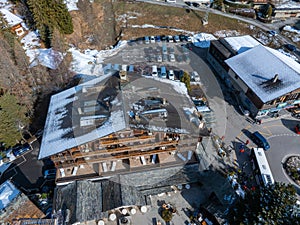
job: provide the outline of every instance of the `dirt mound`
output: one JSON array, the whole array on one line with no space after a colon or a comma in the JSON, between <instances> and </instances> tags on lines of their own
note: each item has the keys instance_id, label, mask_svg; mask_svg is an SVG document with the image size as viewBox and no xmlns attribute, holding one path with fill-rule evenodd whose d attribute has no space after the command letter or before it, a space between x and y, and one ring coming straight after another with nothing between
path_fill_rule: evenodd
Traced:
<instances>
[{"instance_id":1,"label":"dirt mound","mask_svg":"<svg viewBox=\"0 0 300 225\"><path fill-rule=\"evenodd\" d=\"M114 19L114 15L110 1L104 0L100 2L91 3L88 1L79 1L77 5L79 10L70 12L73 20L74 32L70 35L66 35L67 43L72 45L81 49L103 49L115 43Z\"/></svg>"}]
</instances>

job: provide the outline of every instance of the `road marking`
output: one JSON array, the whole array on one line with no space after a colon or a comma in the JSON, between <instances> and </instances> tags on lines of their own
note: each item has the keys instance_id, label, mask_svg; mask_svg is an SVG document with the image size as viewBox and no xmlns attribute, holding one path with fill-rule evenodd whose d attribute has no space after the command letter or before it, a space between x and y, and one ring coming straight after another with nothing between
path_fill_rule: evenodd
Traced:
<instances>
[{"instance_id":1,"label":"road marking","mask_svg":"<svg viewBox=\"0 0 300 225\"><path fill-rule=\"evenodd\" d=\"M242 130L236 137L236 139L240 139L241 135L245 134L244 133ZM248 130L253 126L249 125L246 127L242 129L244 130Z\"/></svg>"},{"instance_id":2,"label":"road marking","mask_svg":"<svg viewBox=\"0 0 300 225\"><path fill-rule=\"evenodd\" d=\"M272 135L272 132L271 134L269 133L262 132L261 130L258 132L268 137Z\"/></svg>"},{"instance_id":3,"label":"road marking","mask_svg":"<svg viewBox=\"0 0 300 225\"><path fill-rule=\"evenodd\" d=\"M272 133L268 127L269 126L265 126L262 128L268 131L271 136L272 134Z\"/></svg>"},{"instance_id":4,"label":"road marking","mask_svg":"<svg viewBox=\"0 0 300 225\"><path fill-rule=\"evenodd\" d=\"M299 137L300 137L299 135L295 134L286 133L284 134L278 134L267 137L269 139L275 137L286 136Z\"/></svg>"}]
</instances>

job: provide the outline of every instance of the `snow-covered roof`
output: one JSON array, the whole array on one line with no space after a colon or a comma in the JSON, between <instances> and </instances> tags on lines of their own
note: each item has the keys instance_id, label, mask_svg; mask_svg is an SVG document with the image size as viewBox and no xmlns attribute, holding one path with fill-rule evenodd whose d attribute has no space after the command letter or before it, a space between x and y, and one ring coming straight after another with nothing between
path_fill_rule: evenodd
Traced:
<instances>
[{"instance_id":1,"label":"snow-covered roof","mask_svg":"<svg viewBox=\"0 0 300 225\"><path fill-rule=\"evenodd\" d=\"M248 50L260 44L258 41L249 35L245 35L243 36L231 37L227 37L223 39L230 45L233 50L239 54Z\"/></svg>"},{"instance_id":2,"label":"snow-covered roof","mask_svg":"<svg viewBox=\"0 0 300 225\"><path fill-rule=\"evenodd\" d=\"M113 106L112 111L109 118L100 126L94 125L91 130L80 127L80 118L84 116L80 114L81 103L85 103L81 98L83 93L90 91L90 100L97 100L99 93L97 88L94 91L90 90L98 85L104 85L107 80L112 74L108 75L104 75L64 91L52 96L50 102L46 121L43 136L43 138L39 154L39 159L44 158L63 151L70 148L77 146L121 130L126 127L125 123L124 114L122 108L117 104Z\"/></svg>"},{"instance_id":3,"label":"snow-covered roof","mask_svg":"<svg viewBox=\"0 0 300 225\"><path fill-rule=\"evenodd\" d=\"M21 192L8 180L1 184L0 187L0 210L5 209Z\"/></svg>"},{"instance_id":4,"label":"snow-covered roof","mask_svg":"<svg viewBox=\"0 0 300 225\"><path fill-rule=\"evenodd\" d=\"M28 49L26 52L27 56L31 59L29 59L30 63L30 67L33 67L38 65L39 64L40 64L51 69L57 69L63 59L63 54L59 52L52 49L53 48L48 49L44 49L38 48L40 49Z\"/></svg>"},{"instance_id":5,"label":"snow-covered roof","mask_svg":"<svg viewBox=\"0 0 300 225\"><path fill-rule=\"evenodd\" d=\"M12 13L8 10L4 8L0 9L0 11L3 15L9 26L13 27L14 26L19 24L23 22L23 20L19 17Z\"/></svg>"},{"instance_id":6,"label":"snow-covered roof","mask_svg":"<svg viewBox=\"0 0 300 225\"><path fill-rule=\"evenodd\" d=\"M110 74L106 74L52 96L50 102L41 145L39 155L39 159L44 158L81 145L127 128L152 130L153 131L164 131L182 133L192 133L194 126L189 123L182 110L182 106L193 108L193 104L188 96L185 85L181 82L171 81L166 79L141 77L137 78L136 74L129 85L125 85L120 89L119 78ZM130 113L135 103L150 96L166 98L169 104L166 108L168 112L168 119L165 124L158 120L140 120L136 123L133 118L130 118Z\"/></svg>"},{"instance_id":7,"label":"snow-covered roof","mask_svg":"<svg viewBox=\"0 0 300 225\"><path fill-rule=\"evenodd\" d=\"M290 92L300 88L300 64L299 64L291 58L274 49L260 45L259 45L247 51L226 60L227 65L231 68L248 87L260 98L263 103L273 100ZM272 84L272 80L276 74L278 74L278 78L277 82Z\"/></svg>"},{"instance_id":8,"label":"snow-covered roof","mask_svg":"<svg viewBox=\"0 0 300 225\"><path fill-rule=\"evenodd\" d=\"M194 35L193 34L192 41L193 43L196 47L207 48L210 46L210 41L212 40L216 40L218 39L211 34L205 33L199 33Z\"/></svg>"},{"instance_id":9,"label":"snow-covered roof","mask_svg":"<svg viewBox=\"0 0 300 225\"><path fill-rule=\"evenodd\" d=\"M10 4L12 3L7 0L0 0L0 8L4 8L8 9L12 7L14 5Z\"/></svg>"},{"instance_id":10,"label":"snow-covered roof","mask_svg":"<svg viewBox=\"0 0 300 225\"><path fill-rule=\"evenodd\" d=\"M286 1L288 2L285 2L281 4L275 4L275 10L300 10L300 3L298 2L290 1Z\"/></svg>"}]
</instances>

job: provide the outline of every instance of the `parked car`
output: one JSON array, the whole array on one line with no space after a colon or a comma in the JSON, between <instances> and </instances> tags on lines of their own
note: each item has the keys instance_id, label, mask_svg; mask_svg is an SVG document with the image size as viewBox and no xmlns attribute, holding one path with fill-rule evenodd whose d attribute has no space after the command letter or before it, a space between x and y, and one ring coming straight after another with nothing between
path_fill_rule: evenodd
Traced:
<instances>
[{"instance_id":1,"label":"parked car","mask_svg":"<svg viewBox=\"0 0 300 225\"><path fill-rule=\"evenodd\" d=\"M257 144L258 147L262 147L265 151L266 150L270 149L270 145L269 144L263 135L262 135L257 131L255 131L251 136L251 138L255 144Z\"/></svg>"},{"instance_id":2,"label":"parked car","mask_svg":"<svg viewBox=\"0 0 300 225\"><path fill-rule=\"evenodd\" d=\"M175 80L174 70L173 72L173 70L169 70L168 77L170 80Z\"/></svg>"},{"instance_id":3,"label":"parked car","mask_svg":"<svg viewBox=\"0 0 300 225\"><path fill-rule=\"evenodd\" d=\"M163 56L159 55L157 57L157 62L162 62L162 57Z\"/></svg>"},{"instance_id":4,"label":"parked car","mask_svg":"<svg viewBox=\"0 0 300 225\"><path fill-rule=\"evenodd\" d=\"M170 54L169 56L170 58L170 62L175 62L175 55L174 54Z\"/></svg>"},{"instance_id":5,"label":"parked car","mask_svg":"<svg viewBox=\"0 0 300 225\"><path fill-rule=\"evenodd\" d=\"M201 5L199 3L195 2L194 2L191 4L195 7L199 7Z\"/></svg>"},{"instance_id":6,"label":"parked car","mask_svg":"<svg viewBox=\"0 0 300 225\"><path fill-rule=\"evenodd\" d=\"M26 143L22 145L18 145L12 148L12 152L15 157L21 156L22 155L28 151L31 150L31 146L27 143Z\"/></svg>"},{"instance_id":7,"label":"parked car","mask_svg":"<svg viewBox=\"0 0 300 225\"><path fill-rule=\"evenodd\" d=\"M167 39L168 38L164 35L163 35L161 36L160 37L161 41L166 41Z\"/></svg>"},{"instance_id":8,"label":"parked car","mask_svg":"<svg viewBox=\"0 0 300 225\"><path fill-rule=\"evenodd\" d=\"M175 49L172 47L169 48L169 53L171 54L175 54Z\"/></svg>"},{"instance_id":9,"label":"parked car","mask_svg":"<svg viewBox=\"0 0 300 225\"><path fill-rule=\"evenodd\" d=\"M164 66L162 66L160 72L160 77L163 78L167 78L167 74L166 67Z\"/></svg>"},{"instance_id":10,"label":"parked car","mask_svg":"<svg viewBox=\"0 0 300 225\"><path fill-rule=\"evenodd\" d=\"M195 105L198 112L208 112L212 111L210 109L202 99L199 99L193 98L193 101Z\"/></svg>"},{"instance_id":11,"label":"parked car","mask_svg":"<svg viewBox=\"0 0 300 225\"><path fill-rule=\"evenodd\" d=\"M267 35L272 36L277 36L277 32L273 30L270 30L266 32L269 34Z\"/></svg>"},{"instance_id":12,"label":"parked car","mask_svg":"<svg viewBox=\"0 0 300 225\"><path fill-rule=\"evenodd\" d=\"M150 43L155 43L155 38L156 37L152 36L150 38Z\"/></svg>"},{"instance_id":13,"label":"parked car","mask_svg":"<svg viewBox=\"0 0 300 225\"><path fill-rule=\"evenodd\" d=\"M44 178L47 179L54 179L56 176L56 169L48 169L50 170L45 170L44 173Z\"/></svg>"},{"instance_id":14,"label":"parked car","mask_svg":"<svg viewBox=\"0 0 300 225\"><path fill-rule=\"evenodd\" d=\"M171 43L173 42L173 36L169 35L167 38L167 41Z\"/></svg>"},{"instance_id":15,"label":"parked car","mask_svg":"<svg viewBox=\"0 0 300 225\"><path fill-rule=\"evenodd\" d=\"M162 57L162 61L164 62L168 61L168 58L167 54L163 54Z\"/></svg>"},{"instance_id":16,"label":"parked car","mask_svg":"<svg viewBox=\"0 0 300 225\"><path fill-rule=\"evenodd\" d=\"M296 46L295 46L291 44L287 44L283 45L283 46L290 51L294 51L293 52L297 50Z\"/></svg>"},{"instance_id":17,"label":"parked car","mask_svg":"<svg viewBox=\"0 0 300 225\"><path fill-rule=\"evenodd\" d=\"M161 41L161 37L160 36L156 36L155 38L156 42L160 42Z\"/></svg>"},{"instance_id":18,"label":"parked car","mask_svg":"<svg viewBox=\"0 0 300 225\"><path fill-rule=\"evenodd\" d=\"M150 42L150 40L148 36L146 36L144 37L145 43L145 44L149 44Z\"/></svg>"},{"instance_id":19,"label":"parked car","mask_svg":"<svg viewBox=\"0 0 300 225\"><path fill-rule=\"evenodd\" d=\"M188 42L192 42L192 40L191 36L186 36L186 41Z\"/></svg>"},{"instance_id":20,"label":"parked car","mask_svg":"<svg viewBox=\"0 0 300 225\"><path fill-rule=\"evenodd\" d=\"M191 71L190 77L192 81L200 82L198 81L200 81L200 77L197 71L193 71L192 73Z\"/></svg>"},{"instance_id":21,"label":"parked car","mask_svg":"<svg viewBox=\"0 0 300 225\"><path fill-rule=\"evenodd\" d=\"M243 115L248 116L250 115L250 112L247 110L241 105L238 106L240 110Z\"/></svg>"},{"instance_id":22,"label":"parked car","mask_svg":"<svg viewBox=\"0 0 300 225\"><path fill-rule=\"evenodd\" d=\"M300 134L300 124L297 124L295 127L295 132L298 134Z\"/></svg>"},{"instance_id":23,"label":"parked car","mask_svg":"<svg viewBox=\"0 0 300 225\"><path fill-rule=\"evenodd\" d=\"M178 74L178 77L180 81L183 76L184 75L184 71L182 70L180 70Z\"/></svg>"},{"instance_id":24,"label":"parked car","mask_svg":"<svg viewBox=\"0 0 300 225\"><path fill-rule=\"evenodd\" d=\"M174 36L174 41L176 42L180 42L179 36L177 35Z\"/></svg>"},{"instance_id":25,"label":"parked car","mask_svg":"<svg viewBox=\"0 0 300 225\"><path fill-rule=\"evenodd\" d=\"M180 41L185 41L185 35L181 34L179 36Z\"/></svg>"},{"instance_id":26,"label":"parked car","mask_svg":"<svg viewBox=\"0 0 300 225\"><path fill-rule=\"evenodd\" d=\"M158 66L154 65L152 67L152 75L153 77L157 77L158 76L158 72L157 67Z\"/></svg>"}]
</instances>

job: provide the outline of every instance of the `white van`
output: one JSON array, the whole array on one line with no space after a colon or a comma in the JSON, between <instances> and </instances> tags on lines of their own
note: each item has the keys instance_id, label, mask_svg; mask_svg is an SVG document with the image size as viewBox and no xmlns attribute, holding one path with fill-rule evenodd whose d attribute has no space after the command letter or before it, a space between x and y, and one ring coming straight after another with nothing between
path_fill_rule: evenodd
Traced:
<instances>
[{"instance_id":1,"label":"white van","mask_svg":"<svg viewBox=\"0 0 300 225\"><path fill-rule=\"evenodd\" d=\"M158 66L154 65L152 67L152 75L153 77L157 77L158 75L157 67Z\"/></svg>"},{"instance_id":2,"label":"white van","mask_svg":"<svg viewBox=\"0 0 300 225\"><path fill-rule=\"evenodd\" d=\"M171 80L175 80L174 70L173 72L173 70L169 70L168 78Z\"/></svg>"}]
</instances>

